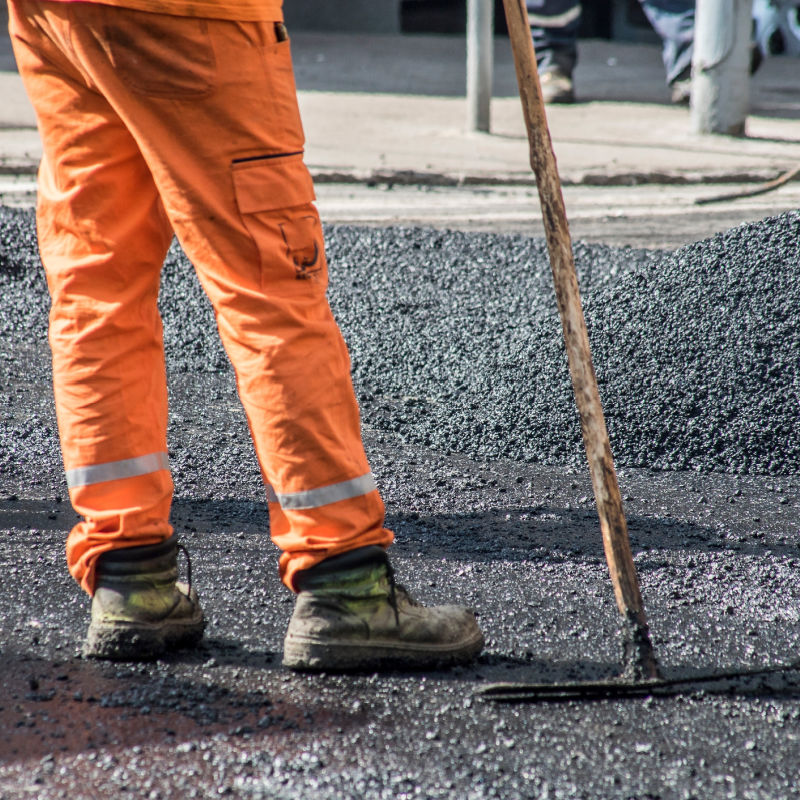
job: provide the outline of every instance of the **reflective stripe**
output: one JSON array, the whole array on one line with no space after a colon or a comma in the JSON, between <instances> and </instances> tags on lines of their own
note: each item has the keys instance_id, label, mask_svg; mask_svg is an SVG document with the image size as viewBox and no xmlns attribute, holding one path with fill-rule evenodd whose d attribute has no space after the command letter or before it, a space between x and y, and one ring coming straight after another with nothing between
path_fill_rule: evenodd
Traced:
<instances>
[{"instance_id":1,"label":"reflective stripe","mask_svg":"<svg viewBox=\"0 0 800 800\"><path fill-rule=\"evenodd\" d=\"M540 15L528 12L528 21L531 26L547 28L561 28L577 20L581 14L581 6L577 5L562 14L551 16Z\"/></svg>"},{"instance_id":2,"label":"reflective stripe","mask_svg":"<svg viewBox=\"0 0 800 800\"><path fill-rule=\"evenodd\" d=\"M66 471L66 476L68 487L73 488L90 485L107 481L129 478L151 473L164 469L169 469L168 455L164 452L158 452L138 457L100 464L75 468Z\"/></svg>"},{"instance_id":3,"label":"reflective stripe","mask_svg":"<svg viewBox=\"0 0 800 800\"><path fill-rule=\"evenodd\" d=\"M271 485L267 484L265 486L267 497L268 503L278 503L279 501L278 497Z\"/></svg>"},{"instance_id":4,"label":"reflective stripe","mask_svg":"<svg viewBox=\"0 0 800 800\"><path fill-rule=\"evenodd\" d=\"M316 489L290 493L277 493L275 496L283 509L292 509L296 510L316 508L340 501L350 499L367 494L377 488L375 481L371 473L367 473L361 477Z\"/></svg>"}]
</instances>

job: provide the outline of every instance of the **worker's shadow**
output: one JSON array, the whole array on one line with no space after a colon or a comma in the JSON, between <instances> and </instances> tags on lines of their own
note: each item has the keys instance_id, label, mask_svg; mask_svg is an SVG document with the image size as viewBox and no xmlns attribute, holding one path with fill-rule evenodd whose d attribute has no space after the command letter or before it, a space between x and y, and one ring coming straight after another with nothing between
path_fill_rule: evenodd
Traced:
<instances>
[{"instance_id":1,"label":"worker's shadow","mask_svg":"<svg viewBox=\"0 0 800 800\"><path fill-rule=\"evenodd\" d=\"M363 724L361 716L348 707L309 710L311 705L301 686L288 684L279 676L264 681L259 673L235 674L219 665L197 666L198 651L177 654L156 663L104 662L74 658L52 660L31 654L24 648L15 649L4 642L0 654L0 751L6 764L37 759L50 753L72 754L103 748L112 752L119 748L197 741L219 734L228 737L243 737L268 748L271 741L281 742L290 736L314 733L333 728L339 731Z\"/></svg>"},{"instance_id":2,"label":"worker's shadow","mask_svg":"<svg viewBox=\"0 0 800 800\"><path fill-rule=\"evenodd\" d=\"M572 509L561 506L537 504L529 507L518 506L466 513L428 514L414 512L388 514L385 525L395 532L398 554L411 547L425 555L464 558L478 562L546 560L555 562L589 558L603 558L602 539L597 514L594 508ZM652 550L701 551L731 551L745 555L762 556L769 554L797 558L797 544L793 539L782 542L752 535L735 541L723 535L718 528L670 518L664 519L628 514L627 521L634 556L645 556ZM177 534L211 534L223 537L244 532L259 535L260 540L269 534L269 521L266 503L249 499L191 500L176 498L173 504L172 521ZM0 530L68 531L78 519L67 502L57 501L0 498ZM639 569L649 569L645 562Z\"/></svg>"}]
</instances>

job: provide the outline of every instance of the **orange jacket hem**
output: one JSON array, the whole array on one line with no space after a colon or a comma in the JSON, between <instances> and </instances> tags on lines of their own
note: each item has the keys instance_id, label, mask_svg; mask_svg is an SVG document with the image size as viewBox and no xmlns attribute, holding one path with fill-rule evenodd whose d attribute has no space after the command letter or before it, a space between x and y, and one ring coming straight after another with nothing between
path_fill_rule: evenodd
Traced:
<instances>
[{"instance_id":1,"label":"orange jacket hem","mask_svg":"<svg viewBox=\"0 0 800 800\"><path fill-rule=\"evenodd\" d=\"M102 0L102 4L117 7L152 13L212 19L222 19L240 21L261 21L276 22L283 21L282 8L282 0L200 0ZM86 0L54 0L58 2L85 2Z\"/></svg>"}]
</instances>

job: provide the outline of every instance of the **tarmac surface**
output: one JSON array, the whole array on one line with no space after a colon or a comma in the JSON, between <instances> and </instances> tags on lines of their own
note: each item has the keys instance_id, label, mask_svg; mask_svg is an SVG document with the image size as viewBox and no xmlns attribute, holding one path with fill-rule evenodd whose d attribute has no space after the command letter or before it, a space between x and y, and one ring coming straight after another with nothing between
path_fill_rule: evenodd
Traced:
<instances>
[{"instance_id":1,"label":"tarmac surface","mask_svg":"<svg viewBox=\"0 0 800 800\"><path fill-rule=\"evenodd\" d=\"M331 301L354 353L354 377L364 412L364 440L398 540L392 551L400 580L425 602L461 602L477 608L488 646L475 665L447 672L303 676L282 670L279 656L292 598L278 583L259 474L227 361L210 336L207 304L177 247L167 260L161 303L166 325L171 399L170 450L177 489L172 521L191 552L194 580L211 621L202 647L149 665L92 663L78 656L89 604L63 569L63 542L72 523L55 433L45 327L47 297L36 253L32 211L0 210L0 454L0 562L9 579L0 584L0 797L490 798L782 798L794 795L800 748L800 670L707 685L670 698L498 706L479 699L475 690L491 681L584 679L614 675L620 666L620 634L587 473L575 455L574 418L568 420L566 365L537 409L574 449L559 458L481 451L474 425L442 447L440 419L425 410L452 401L483 422L502 396L512 418L487 441L522 442L529 425L513 416L527 404L530 375L558 373L558 321L546 295L543 246L526 226L515 236L406 227L326 227L332 276ZM797 662L800 637L798 587L800 495L795 428L753 450L774 450L771 467L701 459L689 469L620 457L620 482L655 647L666 675ZM696 243L673 254L619 247L624 218L607 246L576 244L600 371L629 343L632 374L651 378L652 392L683 376L697 382L703 349L671 351L671 342L711 344L716 374L724 379L774 353L778 369L763 371L757 393L731 380L728 393L738 409L764 407L766 422L783 420L797 398L797 217L791 183L769 196L770 210L735 201L716 213L700 206L687 226ZM486 152L478 178L505 176L490 192L524 190L526 146L519 134L465 134L459 126L463 101L444 86L455 39L409 36L407 69L378 70L392 42L306 35L296 53L313 172L369 194L459 192ZM755 79L765 81L763 108L751 121L752 140L687 140L685 110L667 107L656 48L586 43L582 92L640 91L644 94L552 110L554 141L565 180L581 191L625 189L634 171L646 188L679 186L692 196L720 191L709 180L749 185L791 167L800 157L798 106L787 76L797 63L771 59ZM717 455L753 447L740 437L725 436L712 391L683 430L678 402L661 427L686 443L721 442ZM36 135L25 126L0 132L0 148L16 181L29 177L36 160ZM613 369L603 399L618 410L648 394L642 382L616 395L625 371ZM674 214L637 219L647 243L673 241ZM598 52L605 58L641 57L623 81L606 82ZM491 396L471 395L462 366L474 353L476 383L493 378ZM352 148L324 149L344 123L351 129ZM631 287L644 276L651 302L630 306ZM616 351L615 308L633 315ZM540 352L510 352L507 346L529 334ZM614 440L635 441L638 424L619 428ZM513 310L497 337L493 310ZM486 359L495 335L502 368ZM461 313L443 304L450 283ZM376 126L364 140L352 135L362 123ZM423 61L435 50L443 59L438 70ZM419 114L404 94L413 80ZM418 124L437 113L425 140ZM756 224L705 239L751 218ZM13 190L15 203L27 206L31 198ZM379 75L382 92L365 94ZM344 91L361 80L365 93ZM591 186L603 174L613 186ZM424 383L438 380L439 397Z\"/></svg>"},{"instance_id":2,"label":"tarmac surface","mask_svg":"<svg viewBox=\"0 0 800 800\"><path fill-rule=\"evenodd\" d=\"M387 351L405 339L406 353L430 354L429 324L440 320L436 305L413 304L414 284L391 280L396 248L410 237L403 268L424 267L447 234L432 230L327 228L333 281L331 298L356 358L356 381L365 417L381 407L378 423L364 425L365 442L398 541L391 552L401 580L426 602L461 602L477 608L488 642L476 664L447 672L349 676L291 674L280 668L281 646L292 598L278 583L259 475L229 367L218 348L208 347L209 309L182 254L175 248L166 265L161 303L166 327L171 400L170 451L177 491L172 520L192 554L194 580L211 621L202 647L148 665L92 663L78 657L89 604L63 569L63 541L76 517L68 506L55 432L45 331L46 291L35 257L32 211L5 209L0 216L3 308L0 558L10 579L0 589L0 797L197 796L364 798L415 797L787 797L793 793L800 746L800 671L691 687L680 697L535 705L490 705L475 693L488 682L573 680L613 676L620 668L620 621L614 605L587 473L581 466L468 457L475 429L464 425L463 442L446 452L406 438L424 404L402 392L403 366L394 361L367 363L372 332L359 323L355 274L344 257L355 237L387 247L362 279L396 292L379 317ZM668 677L726 668L756 668L798 660L798 578L800 486L797 475L715 472L701 466L693 471L620 468L620 481L655 647ZM595 248L595 287L615 284L614 266L625 271L631 250ZM510 252L508 238L479 235L468 260ZM488 284L473 280L461 303L478 304ZM370 395L368 380L387 374L383 397ZM501 372L494 385L501 394L517 385ZM667 255L633 254L641 269ZM792 217L760 225L767 240L769 228L797 224ZM525 423L494 435L526 437ZM558 342L558 324L553 311L549 341ZM694 439L708 435L701 412ZM475 234L453 234L460 245ZM501 290L511 300L512 281Z\"/></svg>"}]
</instances>

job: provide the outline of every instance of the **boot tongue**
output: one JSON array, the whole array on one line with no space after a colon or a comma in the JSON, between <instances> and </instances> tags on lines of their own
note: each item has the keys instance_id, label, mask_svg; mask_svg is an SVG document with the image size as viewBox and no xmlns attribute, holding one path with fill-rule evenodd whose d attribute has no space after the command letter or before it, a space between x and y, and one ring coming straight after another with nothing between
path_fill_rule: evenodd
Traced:
<instances>
[{"instance_id":1,"label":"boot tongue","mask_svg":"<svg viewBox=\"0 0 800 800\"><path fill-rule=\"evenodd\" d=\"M344 553L325 560L311 568L298 573L294 579L298 591L345 593L349 595L365 597L370 596L386 595L389 590L389 563L385 550L377 546L368 546Z\"/></svg>"},{"instance_id":2,"label":"boot tongue","mask_svg":"<svg viewBox=\"0 0 800 800\"><path fill-rule=\"evenodd\" d=\"M173 535L159 544L115 549L104 553L98 558L97 566L98 574L115 574L119 575L136 574L177 570L177 536Z\"/></svg>"},{"instance_id":3,"label":"boot tongue","mask_svg":"<svg viewBox=\"0 0 800 800\"><path fill-rule=\"evenodd\" d=\"M390 593L390 586L386 569L383 565L376 565L359 567L325 576L314 577L303 583L300 590L310 592L317 596L329 594L340 597L361 598L387 598Z\"/></svg>"}]
</instances>

